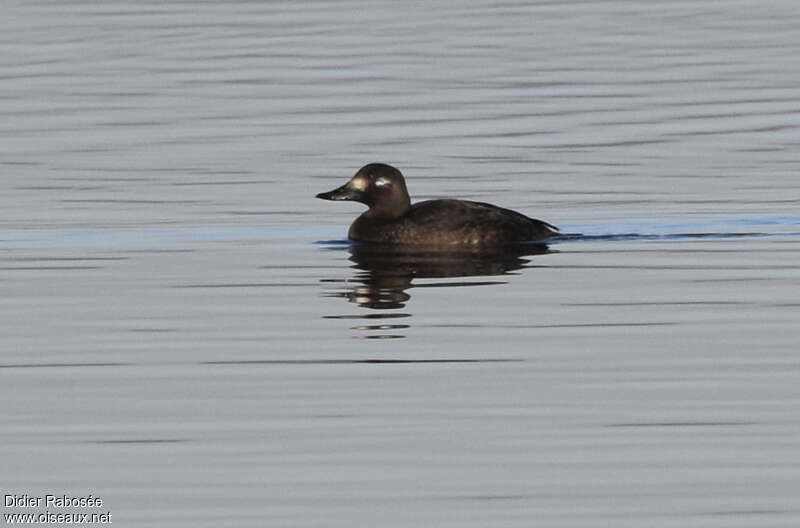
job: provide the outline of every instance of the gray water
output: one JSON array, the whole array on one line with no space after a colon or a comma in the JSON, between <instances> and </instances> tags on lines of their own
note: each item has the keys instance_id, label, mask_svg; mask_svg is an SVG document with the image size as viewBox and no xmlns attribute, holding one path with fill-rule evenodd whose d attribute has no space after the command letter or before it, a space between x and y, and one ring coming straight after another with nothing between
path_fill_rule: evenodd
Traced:
<instances>
[{"instance_id":1,"label":"gray water","mask_svg":"<svg viewBox=\"0 0 800 528\"><path fill-rule=\"evenodd\" d=\"M104 507L48 510L111 513L114 525L166 527L272 526L279 527L800 527L800 271L800 5L794 1L612 1L460 3L343 2L21 1L4 2L0 19L0 490L5 494L96 496ZM392 163L405 172L414 199L448 196L498 203L584 235L554 242L549 252L492 259L396 258L363 254L343 241L360 205L315 201L371 160ZM2 514L46 510L4 506Z\"/></svg>"}]
</instances>

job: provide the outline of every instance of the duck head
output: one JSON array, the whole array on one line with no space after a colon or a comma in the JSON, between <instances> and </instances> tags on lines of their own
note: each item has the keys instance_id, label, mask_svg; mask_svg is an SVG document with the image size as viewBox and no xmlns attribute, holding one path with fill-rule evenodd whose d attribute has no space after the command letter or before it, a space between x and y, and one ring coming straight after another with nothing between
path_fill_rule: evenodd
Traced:
<instances>
[{"instance_id":1,"label":"duck head","mask_svg":"<svg viewBox=\"0 0 800 528\"><path fill-rule=\"evenodd\" d=\"M410 207L410 200L404 178L399 170L389 165L380 163L371 163L361 168L347 183L331 191L317 194L316 197L321 199L339 201L343 200L360 202L368 206L369 210L366 214L373 217L390 218L397 218L406 213Z\"/></svg>"}]
</instances>

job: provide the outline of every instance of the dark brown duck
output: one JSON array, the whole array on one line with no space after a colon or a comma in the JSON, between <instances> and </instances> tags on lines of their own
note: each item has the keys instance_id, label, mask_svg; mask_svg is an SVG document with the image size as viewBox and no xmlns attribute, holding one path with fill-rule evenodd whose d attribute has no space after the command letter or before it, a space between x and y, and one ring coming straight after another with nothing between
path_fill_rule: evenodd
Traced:
<instances>
[{"instance_id":1,"label":"dark brown duck","mask_svg":"<svg viewBox=\"0 0 800 528\"><path fill-rule=\"evenodd\" d=\"M358 217L350 227L348 236L351 240L376 243L435 247L451 249L508 246L516 243L540 241L559 234L558 228L548 223L528 217L520 213L485 203L451 199L429 200L411 204L404 178L399 170L389 165L378 163L372 163L363 167L344 185L331 191L318 194L317 198L329 200L350 200L363 203L370 208Z\"/></svg>"}]
</instances>

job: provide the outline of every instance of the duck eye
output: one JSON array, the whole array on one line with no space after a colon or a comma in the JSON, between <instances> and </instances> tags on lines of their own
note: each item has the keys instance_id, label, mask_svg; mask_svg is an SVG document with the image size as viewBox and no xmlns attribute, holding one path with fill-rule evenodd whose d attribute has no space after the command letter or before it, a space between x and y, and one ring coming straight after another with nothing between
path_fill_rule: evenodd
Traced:
<instances>
[{"instance_id":1,"label":"duck eye","mask_svg":"<svg viewBox=\"0 0 800 528\"><path fill-rule=\"evenodd\" d=\"M388 186L391 182L390 180L384 177L380 177L375 180L375 185L379 187Z\"/></svg>"}]
</instances>

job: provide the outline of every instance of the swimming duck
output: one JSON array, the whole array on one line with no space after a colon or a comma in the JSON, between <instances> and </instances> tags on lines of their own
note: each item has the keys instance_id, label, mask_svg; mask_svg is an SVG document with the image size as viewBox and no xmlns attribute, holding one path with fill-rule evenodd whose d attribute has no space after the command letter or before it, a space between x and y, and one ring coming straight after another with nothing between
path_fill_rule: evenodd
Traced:
<instances>
[{"instance_id":1,"label":"swimming duck","mask_svg":"<svg viewBox=\"0 0 800 528\"><path fill-rule=\"evenodd\" d=\"M317 194L317 198L336 201L345 200L357 201L370 207L350 225L348 238L355 241L400 245L435 247L445 249L500 247L522 242L536 242L560 234L557 227L545 222L530 218L520 213L486 203L452 199L429 200L411 204L404 177L398 169L384 163L371 163L361 168L347 183L331 191Z\"/></svg>"}]
</instances>

